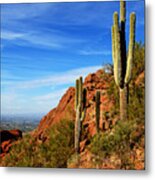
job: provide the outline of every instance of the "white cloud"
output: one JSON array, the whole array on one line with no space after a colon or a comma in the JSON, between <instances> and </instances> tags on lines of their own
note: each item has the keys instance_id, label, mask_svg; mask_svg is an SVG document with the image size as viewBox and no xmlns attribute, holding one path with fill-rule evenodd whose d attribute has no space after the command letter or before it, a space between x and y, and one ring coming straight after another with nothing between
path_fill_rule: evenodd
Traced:
<instances>
[{"instance_id":1,"label":"white cloud","mask_svg":"<svg viewBox=\"0 0 155 180\"><path fill-rule=\"evenodd\" d=\"M21 45L24 46L32 46L32 45L36 46L40 46L40 48L46 47L55 48L60 48L62 46L60 41L57 41L56 38L52 38L52 39L48 37L47 37L43 34L37 34L37 32L22 33L10 31L2 31L1 36L2 39L6 40L10 40L15 44Z\"/></svg>"},{"instance_id":2,"label":"white cloud","mask_svg":"<svg viewBox=\"0 0 155 180\"><path fill-rule=\"evenodd\" d=\"M39 31L31 31L29 30L28 32L22 31L23 32L11 31L4 31L4 29L1 33L1 38L5 40L10 40L10 43L16 44L22 46L35 47L40 48L44 48L57 49L69 47L75 44L86 42L86 40L73 37L60 31L53 30L53 32L51 29L50 35L48 31L41 32Z\"/></svg>"},{"instance_id":3,"label":"white cloud","mask_svg":"<svg viewBox=\"0 0 155 180\"><path fill-rule=\"evenodd\" d=\"M33 98L32 97L32 101L35 105L36 110L35 108L33 111L37 112L37 111L41 113L42 112L46 112L46 113L52 109L53 108L57 106L60 100L64 94L66 92L67 88L62 88L64 89L55 90L50 93L44 95L36 96Z\"/></svg>"},{"instance_id":4,"label":"white cloud","mask_svg":"<svg viewBox=\"0 0 155 180\"><path fill-rule=\"evenodd\" d=\"M15 114L13 115L24 114L31 114L29 113L35 114L39 113L40 114L45 113L45 114L53 108L56 107L59 101L67 89L65 87L64 89L56 90L55 90L50 93L38 96L31 97L27 98L23 95L19 94L15 91L8 93L2 93L1 96L1 111L2 115L9 114L7 115Z\"/></svg>"},{"instance_id":5,"label":"white cloud","mask_svg":"<svg viewBox=\"0 0 155 180\"><path fill-rule=\"evenodd\" d=\"M2 89L5 85L5 91L1 91L1 110L2 114L20 114L41 113L46 113L53 108L56 107L59 101L68 88L72 85L74 86L75 80L80 76L86 77L89 73L90 73L94 72L102 67L99 66L90 66L92 67L88 67L76 69L61 73L58 73L52 76L42 78L34 80L28 81L19 81L21 82L12 81L8 82L2 81ZM30 93L32 88L37 88L36 91L38 95L33 95L29 96L28 94L25 94L25 90L29 91ZM50 93L46 93L42 94L43 93L40 89L40 88L47 89L47 85L48 86ZM6 75L9 79L9 73L5 72ZM39 92L40 90L40 94L39 96Z\"/></svg>"},{"instance_id":6,"label":"white cloud","mask_svg":"<svg viewBox=\"0 0 155 180\"><path fill-rule=\"evenodd\" d=\"M10 21L8 22L13 21L13 23L18 20L23 20L29 18L30 18L30 19L40 15L47 11L49 7L48 3L44 3L40 5L39 3L31 4L27 3L29 4L23 4L19 3L21 4L14 4L16 5L10 4L6 5L8 4L1 5L1 11L2 17L5 17L5 22Z\"/></svg>"},{"instance_id":7,"label":"white cloud","mask_svg":"<svg viewBox=\"0 0 155 180\"><path fill-rule=\"evenodd\" d=\"M102 67L100 66L89 66L91 67L87 67L70 70L71 71L62 72L54 74L51 76L41 78L28 81L22 81L16 82L10 81L10 82L2 80L2 84L5 85L5 84L9 85L10 83L10 87L14 89L24 89L37 88L51 86L49 87L56 86L57 86L69 84L73 84L78 77L81 76L85 77L87 75L92 72L94 72Z\"/></svg>"},{"instance_id":8,"label":"white cloud","mask_svg":"<svg viewBox=\"0 0 155 180\"><path fill-rule=\"evenodd\" d=\"M12 91L9 92L11 93L1 93L1 111L2 115L5 114L18 114L24 110L24 107L22 106L24 99L22 96Z\"/></svg>"},{"instance_id":9,"label":"white cloud","mask_svg":"<svg viewBox=\"0 0 155 180\"><path fill-rule=\"evenodd\" d=\"M21 33L19 33L8 31L2 31L1 34L1 38L4 39L8 40L12 40L16 39L21 38L25 35Z\"/></svg>"},{"instance_id":10,"label":"white cloud","mask_svg":"<svg viewBox=\"0 0 155 180\"><path fill-rule=\"evenodd\" d=\"M44 94L46 95L36 96L34 97L33 100L38 101L40 103L42 103L46 101L50 101L54 99L54 100L58 100L58 96L59 97L65 93L67 89L65 87L64 89L56 90L52 91L52 93Z\"/></svg>"},{"instance_id":11,"label":"white cloud","mask_svg":"<svg viewBox=\"0 0 155 180\"><path fill-rule=\"evenodd\" d=\"M93 50L81 50L79 53L82 55L111 55L111 51L109 50L103 50L105 49L101 50L95 50L91 49Z\"/></svg>"}]
</instances>

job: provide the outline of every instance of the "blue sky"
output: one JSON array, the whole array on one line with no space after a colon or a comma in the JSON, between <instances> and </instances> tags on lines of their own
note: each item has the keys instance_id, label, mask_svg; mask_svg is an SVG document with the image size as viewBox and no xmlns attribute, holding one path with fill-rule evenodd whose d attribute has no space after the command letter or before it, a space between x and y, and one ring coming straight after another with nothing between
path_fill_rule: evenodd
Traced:
<instances>
[{"instance_id":1,"label":"blue sky","mask_svg":"<svg viewBox=\"0 0 155 180\"><path fill-rule=\"evenodd\" d=\"M62 3L51 3L19 4L5 4L1 5L1 110L2 114L45 114L54 107L56 106L62 96L69 86L74 86L75 79L81 75L84 77L89 73L94 72L105 64L108 63L112 63L111 50L111 34L112 18L114 11L119 11L119 2L92 2ZM129 15L132 11L136 12L137 19L136 26L136 41L142 41L144 44L144 2L142 0L138 1L132 2L127 2L127 20L126 27L127 41L128 43Z\"/></svg>"}]
</instances>

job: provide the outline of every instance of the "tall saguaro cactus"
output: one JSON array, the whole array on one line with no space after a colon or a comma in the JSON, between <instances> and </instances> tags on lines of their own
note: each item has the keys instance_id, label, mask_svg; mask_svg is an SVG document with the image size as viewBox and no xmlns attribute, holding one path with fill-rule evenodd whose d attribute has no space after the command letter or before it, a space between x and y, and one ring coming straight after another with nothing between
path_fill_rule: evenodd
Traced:
<instances>
[{"instance_id":1,"label":"tall saguaro cactus","mask_svg":"<svg viewBox=\"0 0 155 180\"><path fill-rule=\"evenodd\" d=\"M86 90L87 89L83 88L83 81L81 76L80 78L76 80L75 97L75 109L76 113L75 128L75 151L78 153L79 152L80 144L81 126L81 123L83 120L85 116L86 108Z\"/></svg>"},{"instance_id":2,"label":"tall saguaro cactus","mask_svg":"<svg viewBox=\"0 0 155 180\"><path fill-rule=\"evenodd\" d=\"M95 97L96 103L96 131L98 134L99 130L99 126L100 114L100 91L96 91L96 99Z\"/></svg>"},{"instance_id":3,"label":"tall saguaro cactus","mask_svg":"<svg viewBox=\"0 0 155 180\"><path fill-rule=\"evenodd\" d=\"M130 16L130 26L129 41L128 54L126 51L126 45L125 32L126 12L126 3L122 0L120 0L120 23L119 21L119 17L117 12L114 12L113 19L114 25L113 23L112 30L112 52L114 68L114 77L116 85L119 87L120 97L120 119L124 121L127 117L127 108L128 90L128 85L131 79L132 64L134 52L135 36L135 27L136 17L135 13L131 13Z\"/></svg>"}]
</instances>

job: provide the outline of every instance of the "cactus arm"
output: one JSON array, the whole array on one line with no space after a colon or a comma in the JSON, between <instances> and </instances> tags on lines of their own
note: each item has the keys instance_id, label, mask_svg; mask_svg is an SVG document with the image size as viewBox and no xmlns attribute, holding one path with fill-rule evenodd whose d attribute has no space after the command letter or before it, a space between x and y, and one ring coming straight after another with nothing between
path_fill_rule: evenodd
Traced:
<instances>
[{"instance_id":1,"label":"cactus arm","mask_svg":"<svg viewBox=\"0 0 155 180\"><path fill-rule=\"evenodd\" d=\"M82 101L82 108L81 117L81 121L83 121L85 117L86 113L86 100L87 92L86 88L83 88L83 92Z\"/></svg>"},{"instance_id":2,"label":"cactus arm","mask_svg":"<svg viewBox=\"0 0 155 180\"><path fill-rule=\"evenodd\" d=\"M115 36L114 31L114 27L113 25L111 29L111 33L112 37L111 35L112 41L112 54L113 64L114 64L116 60L115 59L115 38L114 34Z\"/></svg>"},{"instance_id":3,"label":"cactus arm","mask_svg":"<svg viewBox=\"0 0 155 180\"><path fill-rule=\"evenodd\" d=\"M121 0L120 1L120 22L124 22L125 23L126 18L125 20L126 14L126 7L125 9L126 5L125 1Z\"/></svg>"},{"instance_id":4,"label":"cactus arm","mask_svg":"<svg viewBox=\"0 0 155 180\"><path fill-rule=\"evenodd\" d=\"M79 95L78 102L80 106L80 117L81 119L82 107L83 93L83 81L81 76L79 79Z\"/></svg>"},{"instance_id":5,"label":"cactus arm","mask_svg":"<svg viewBox=\"0 0 155 180\"><path fill-rule=\"evenodd\" d=\"M114 44L115 50L115 55L114 70L114 75L115 81L117 86L119 86L120 78L120 62L121 64L120 59L121 61L120 56L121 56L120 43L120 38L119 25L118 18L118 14L119 13L115 12L113 17L114 21L114 33L115 41L114 39L115 45Z\"/></svg>"},{"instance_id":6,"label":"cactus arm","mask_svg":"<svg viewBox=\"0 0 155 180\"><path fill-rule=\"evenodd\" d=\"M132 63L134 54L134 50L135 38L135 26L136 18L135 13L131 13L130 18L130 28L129 43L128 57L127 60L127 66L125 78L125 84L128 84L131 78Z\"/></svg>"},{"instance_id":7,"label":"cactus arm","mask_svg":"<svg viewBox=\"0 0 155 180\"><path fill-rule=\"evenodd\" d=\"M79 80L79 99L78 97L79 100L78 101L80 105L82 102L82 77L80 77Z\"/></svg>"},{"instance_id":8,"label":"cactus arm","mask_svg":"<svg viewBox=\"0 0 155 180\"><path fill-rule=\"evenodd\" d=\"M79 79L76 80L75 89L75 111L77 108L78 104L79 90Z\"/></svg>"}]
</instances>

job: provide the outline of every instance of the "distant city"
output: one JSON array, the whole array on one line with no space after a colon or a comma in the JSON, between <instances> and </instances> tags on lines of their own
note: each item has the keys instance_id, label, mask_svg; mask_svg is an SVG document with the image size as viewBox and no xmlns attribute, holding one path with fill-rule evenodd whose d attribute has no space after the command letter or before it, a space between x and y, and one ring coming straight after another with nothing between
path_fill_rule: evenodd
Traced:
<instances>
[{"instance_id":1,"label":"distant city","mask_svg":"<svg viewBox=\"0 0 155 180\"><path fill-rule=\"evenodd\" d=\"M23 131L24 132L28 132L34 130L36 128L40 121L43 116L44 115L1 115L0 126L0 130L4 129L6 130L15 129L19 129Z\"/></svg>"}]
</instances>

